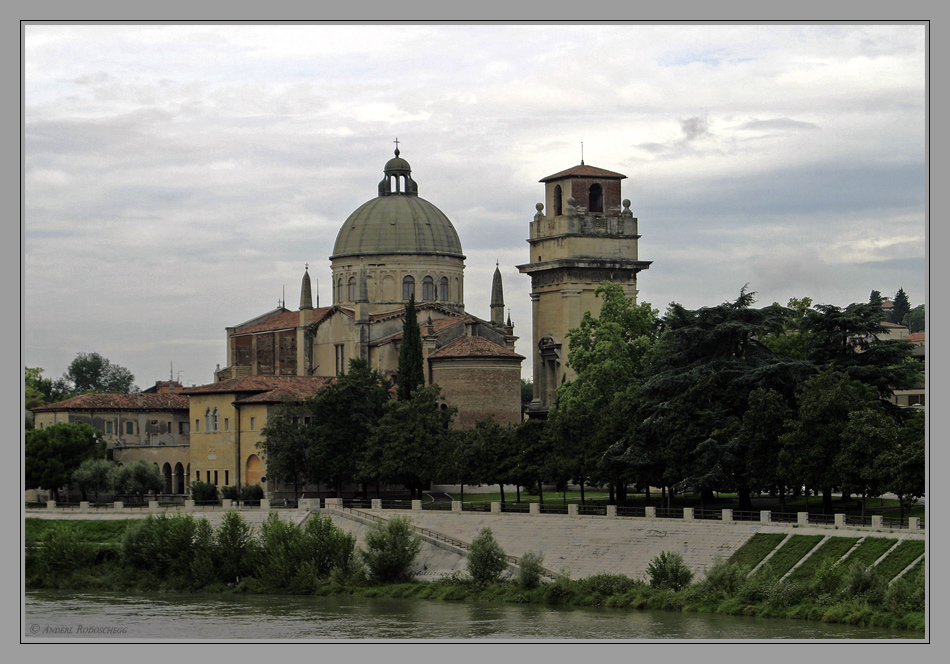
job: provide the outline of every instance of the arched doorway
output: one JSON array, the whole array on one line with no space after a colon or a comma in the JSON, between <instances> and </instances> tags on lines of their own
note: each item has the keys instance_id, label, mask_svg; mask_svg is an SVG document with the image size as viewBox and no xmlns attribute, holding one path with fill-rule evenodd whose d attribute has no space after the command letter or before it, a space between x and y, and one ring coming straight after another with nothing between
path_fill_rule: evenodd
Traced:
<instances>
[{"instance_id":1,"label":"arched doorway","mask_svg":"<svg viewBox=\"0 0 950 664\"><path fill-rule=\"evenodd\" d=\"M185 484L184 469L181 463L179 462L175 464L174 473L174 478L173 493L180 494L185 493Z\"/></svg>"},{"instance_id":2,"label":"arched doorway","mask_svg":"<svg viewBox=\"0 0 950 664\"><path fill-rule=\"evenodd\" d=\"M246 461L245 478L245 486L251 486L261 483L262 471L262 463L257 455L250 455Z\"/></svg>"},{"instance_id":3,"label":"arched doorway","mask_svg":"<svg viewBox=\"0 0 950 664\"><path fill-rule=\"evenodd\" d=\"M172 494L172 473L171 466L166 462L162 468L162 473L164 477L164 489L163 493L168 494Z\"/></svg>"}]
</instances>

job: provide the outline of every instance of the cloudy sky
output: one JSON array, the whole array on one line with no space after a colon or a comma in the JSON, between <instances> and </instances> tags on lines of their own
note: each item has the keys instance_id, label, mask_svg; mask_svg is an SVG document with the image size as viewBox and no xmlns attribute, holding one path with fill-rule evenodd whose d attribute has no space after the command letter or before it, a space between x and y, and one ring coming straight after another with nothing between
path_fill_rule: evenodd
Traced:
<instances>
[{"instance_id":1,"label":"cloudy sky","mask_svg":"<svg viewBox=\"0 0 950 664\"><path fill-rule=\"evenodd\" d=\"M903 286L913 305L925 303L926 43L922 25L680 25L26 25L24 42L24 187L22 360L58 378L78 352L97 352L130 369L143 389L174 374L187 385L211 382L216 364L226 365L225 329L274 308L282 297L296 310L305 263L325 305L331 302L328 259L337 231L350 212L372 197L398 136L401 155L410 162L420 194L453 220L466 253L466 309L487 319L490 276L498 260L522 355L530 355L529 281L514 266L528 261L527 229L544 189L538 179L580 163L582 141L585 163L625 174L623 195L640 221L640 259L654 262L639 278L640 299L663 311L673 300L693 309L734 299L746 283L763 305L803 296L838 306L866 299L873 288L891 296Z\"/></svg>"}]
</instances>

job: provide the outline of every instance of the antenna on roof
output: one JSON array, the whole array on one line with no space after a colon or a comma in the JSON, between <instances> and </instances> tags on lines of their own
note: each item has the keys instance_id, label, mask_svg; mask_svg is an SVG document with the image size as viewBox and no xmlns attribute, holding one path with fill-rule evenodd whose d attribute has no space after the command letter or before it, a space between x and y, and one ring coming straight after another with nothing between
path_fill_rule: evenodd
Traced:
<instances>
[{"instance_id":1,"label":"antenna on roof","mask_svg":"<svg viewBox=\"0 0 950 664\"><path fill-rule=\"evenodd\" d=\"M316 308L320 308L319 299L319 279L316 279Z\"/></svg>"},{"instance_id":2,"label":"antenna on roof","mask_svg":"<svg viewBox=\"0 0 950 664\"><path fill-rule=\"evenodd\" d=\"M580 165L584 165L583 148L583 142L581 142L581 160Z\"/></svg>"},{"instance_id":3,"label":"antenna on roof","mask_svg":"<svg viewBox=\"0 0 950 664\"><path fill-rule=\"evenodd\" d=\"M170 381L174 381L174 374L173 367L173 363L174 362L170 361Z\"/></svg>"}]
</instances>

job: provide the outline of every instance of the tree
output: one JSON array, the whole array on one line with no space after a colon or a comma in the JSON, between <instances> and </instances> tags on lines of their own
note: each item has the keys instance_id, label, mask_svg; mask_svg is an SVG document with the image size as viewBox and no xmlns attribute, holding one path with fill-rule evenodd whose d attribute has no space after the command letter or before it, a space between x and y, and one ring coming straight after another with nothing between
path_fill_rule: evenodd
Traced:
<instances>
[{"instance_id":1,"label":"tree","mask_svg":"<svg viewBox=\"0 0 950 664\"><path fill-rule=\"evenodd\" d=\"M404 485L410 492L413 498L421 498L422 490L426 488L433 477L450 467L453 435L448 428L457 409L440 402L441 390L436 384L413 391L407 400L387 401L383 416L367 442L367 449L360 465L360 472L365 476L377 477L383 480Z\"/></svg>"},{"instance_id":2,"label":"tree","mask_svg":"<svg viewBox=\"0 0 950 664\"><path fill-rule=\"evenodd\" d=\"M510 430L502 426L491 417L476 421L475 425L463 434L464 443L467 447L465 458L467 462L470 481L487 484L497 484L499 487L501 502L505 504L504 484L510 481L514 455L512 447L512 436Z\"/></svg>"},{"instance_id":3,"label":"tree","mask_svg":"<svg viewBox=\"0 0 950 664\"><path fill-rule=\"evenodd\" d=\"M135 494L140 502L144 502L145 495L151 493L159 494L164 486L164 479L157 465L140 458L131 464L120 466L116 472L115 485L118 492L129 494Z\"/></svg>"},{"instance_id":4,"label":"tree","mask_svg":"<svg viewBox=\"0 0 950 664\"><path fill-rule=\"evenodd\" d=\"M889 319L891 323L901 324L906 316L911 310L909 299L903 288L900 288L895 295Z\"/></svg>"},{"instance_id":5,"label":"tree","mask_svg":"<svg viewBox=\"0 0 950 664\"><path fill-rule=\"evenodd\" d=\"M54 500L59 500L59 489L69 481L73 472L87 459L104 457L105 449L99 433L88 424L68 423L54 424L45 429L27 431L25 445L25 475L26 489L43 488L53 491Z\"/></svg>"},{"instance_id":6,"label":"tree","mask_svg":"<svg viewBox=\"0 0 950 664\"><path fill-rule=\"evenodd\" d=\"M916 412L901 426L896 443L880 460L882 466L886 469L887 477L886 489L898 495L901 518L925 493L926 451L925 416L923 412Z\"/></svg>"},{"instance_id":7,"label":"tree","mask_svg":"<svg viewBox=\"0 0 950 664\"><path fill-rule=\"evenodd\" d=\"M751 488L767 489L778 493L780 504L780 511L785 511L785 500L786 488L789 482L786 469L776 462L781 452L781 436L785 431L792 413L785 399L775 390L759 388L750 392L747 411L743 414L737 436L737 443L743 450L742 454L745 459L745 484Z\"/></svg>"},{"instance_id":8,"label":"tree","mask_svg":"<svg viewBox=\"0 0 950 664\"><path fill-rule=\"evenodd\" d=\"M868 407L874 403L874 398L866 386L852 380L844 373L825 368L804 383L798 395L799 408L797 417L790 422L790 431L782 436L779 463L789 471L797 481L821 490L823 495L823 509L826 514L832 513L832 489L841 482L834 465L842 449L843 441L842 436L849 420L849 413Z\"/></svg>"},{"instance_id":9,"label":"tree","mask_svg":"<svg viewBox=\"0 0 950 664\"><path fill-rule=\"evenodd\" d=\"M497 581L507 568L508 563L507 556L502 548L493 535L491 529L486 527L481 529L472 541L467 557L467 569L474 583L478 585L488 585Z\"/></svg>"},{"instance_id":10,"label":"tree","mask_svg":"<svg viewBox=\"0 0 950 664\"><path fill-rule=\"evenodd\" d=\"M96 502L98 502L100 492L109 492L114 488L116 467L114 463L105 459L97 458L90 458L83 461L71 476L72 482L80 487L84 500L86 500L87 492L91 491L94 493Z\"/></svg>"},{"instance_id":11,"label":"tree","mask_svg":"<svg viewBox=\"0 0 950 664\"><path fill-rule=\"evenodd\" d=\"M877 409L867 408L849 413L847 423L841 435L842 443L840 451L834 462L835 471L840 479L840 486L847 491L862 494L862 517L865 513L867 497L880 495L885 490L888 469L882 464L882 460L897 442L898 428L893 421Z\"/></svg>"},{"instance_id":12,"label":"tree","mask_svg":"<svg viewBox=\"0 0 950 664\"><path fill-rule=\"evenodd\" d=\"M340 496L344 483L355 481L359 476L359 462L364 453L367 440L383 416L385 404L390 398L391 382L369 366L368 360L350 359L348 373L339 375L304 404L302 410L309 413L310 423L305 429L308 442L308 465L312 470L312 479L330 484Z\"/></svg>"},{"instance_id":13,"label":"tree","mask_svg":"<svg viewBox=\"0 0 950 664\"><path fill-rule=\"evenodd\" d=\"M410 398L411 394L425 384L421 335L417 319L414 296L411 295L407 304L403 326L403 337L399 353L397 369L398 384L397 389L397 399L404 401Z\"/></svg>"},{"instance_id":14,"label":"tree","mask_svg":"<svg viewBox=\"0 0 950 664\"><path fill-rule=\"evenodd\" d=\"M916 333L925 331L926 327L926 306L922 304L911 309L901 322L907 326L910 333Z\"/></svg>"},{"instance_id":15,"label":"tree","mask_svg":"<svg viewBox=\"0 0 950 664\"><path fill-rule=\"evenodd\" d=\"M80 394L91 392L118 393L128 393L137 392L138 388L133 384L134 376L128 369L111 363L108 359L95 352L93 353L78 353L63 377L64 382L69 386L71 391Z\"/></svg>"},{"instance_id":16,"label":"tree","mask_svg":"<svg viewBox=\"0 0 950 664\"><path fill-rule=\"evenodd\" d=\"M413 575L412 565L422 546L422 539L414 532L409 517L394 517L386 521L378 521L372 524L365 537L366 549L361 551L361 556L368 569L369 577L376 582L383 583L409 581Z\"/></svg>"},{"instance_id":17,"label":"tree","mask_svg":"<svg viewBox=\"0 0 950 664\"><path fill-rule=\"evenodd\" d=\"M285 401L275 408L261 432L261 439L255 445L264 458L272 488L279 482L292 484L294 489L294 500L296 501L300 491L312 477L309 452L311 441L303 424L305 417L310 413L303 405L290 401Z\"/></svg>"}]
</instances>

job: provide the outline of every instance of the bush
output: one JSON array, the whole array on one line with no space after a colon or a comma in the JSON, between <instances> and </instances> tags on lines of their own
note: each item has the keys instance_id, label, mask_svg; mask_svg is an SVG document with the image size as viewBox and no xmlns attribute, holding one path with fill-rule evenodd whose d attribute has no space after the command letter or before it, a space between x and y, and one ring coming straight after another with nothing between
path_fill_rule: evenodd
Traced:
<instances>
[{"instance_id":1,"label":"bush","mask_svg":"<svg viewBox=\"0 0 950 664\"><path fill-rule=\"evenodd\" d=\"M224 514L222 522L214 534L214 554L217 564L217 578L226 582L236 582L242 577L249 575L253 571L257 550L257 543L252 536L252 532L250 527L236 511L229 511Z\"/></svg>"},{"instance_id":2,"label":"bush","mask_svg":"<svg viewBox=\"0 0 950 664\"><path fill-rule=\"evenodd\" d=\"M246 503L259 504L259 501L263 499L265 494L263 489L260 484L242 487L240 493L240 499Z\"/></svg>"},{"instance_id":3,"label":"bush","mask_svg":"<svg viewBox=\"0 0 950 664\"><path fill-rule=\"evenodd\" d=\"M356 547L356 540L354 536L346 533L340 528L334 525L330 517L315 515L307 521L304 532L303 551L305 558L314 565L314 573L321 578L328 577L334 569L339 569L345 572L349 569L353 560Z\"/></svg>"},{"instance_id":4,"label":"bush","mask_svg":"<svg viewBox=\"0 0 950 664\"><path fill-rule=\"evenodd\" d=\"M232 485L228 485L220 488L220 493L222 498L232 500L238 500L240 496L240 491L237 486Z\"/></svg>"},{"instance_id":5,"label":"bush","mask_svg":"<svg viewBox=\"0 0 950 664\"><path fill-rule=\"evenodd\" d=\"M728 563L720 557L717 556L712 567L706 571L705 580L705 584L712 590L720 593L725 596L732 596L736 594L745 581L748 574L748 570L738 565Z\"/></svg>"},{"instance_id":6,"label":"bush","mask_svg":"<svg viewBox=\"0 0 950 664\"><path fill-rule=\"evenodd\" d=\"M187 513L169 517L163 513L158 515L151 515L130 527L126 532L121 545L121 556L124 562L134 567L150 570L162 575L190 576L192 561L197 550L194 546L199 520L206 523L204 519L197 520Z\"/></svg>"},{"instance_id":7,"label":"bush","mask_svg":"<svg viewBox=\"0 0 950 664\"><path fill-rule=\"evenodd\" d=\"M770 565L766 564L761 567L744 581L738 592L738 598L743 602L747 604L752 604L764 602L768 600L772 589L779 579Z\"/></svg>"},{"instance_id":8,"label":"bush","mask_svg":"<svg viewBox=\"0 0 950 664\"><path fill-rule=\"evenodd\" d=\"M664 551L649 563L647 571L650 578L650 585L654 588L667 588L675 591L687 587L692 579L693 573L686 565L681 555L675 552Z\"/></svg>"},{"instance_id":9,"label":"bush","mask_svg":"<svg viewBox=\"0 0 950 664\"><path fill-rule=\"evenodd\" d=\"M870 604L879 604L883 602L887 587L874 568L856 562L850 566L844 575L840 594L844 599L865 601Z\"/></svg>"},{"instance_id":10,"label":"bush","mask_svg":"<svg viewBox=\"0 0 950 664\"><path fill-rule=\"evenodd\" d=\"M411 580L413 575L412 564L422 545L422 539L413 532L411 521L406 517L394 517L386 521L376 521L366 535L366 548L360 555L367 568L368 577L375 582L387 583Z\"/></svg>"},{"instance_id":11,"label":"bush","mask_svg":"<svg viewBox=\"0 0 950 664\"><path fill-rule=\"evenodd\" d=\"M303 533L295 524L282 520L276 512L271 512L261 527L259 542L262 549L260 560L257 566L257 573L263 583L278 588L285 588L291 585L304 558L304 540Z\"/></svg>"},{"instance_id":12,"label":"bush","mask_svg":"<svg viewBox=\"0 0 950 664\"><path fill-rule=\"evenodd\" d=\"M814 595L821 596L832 596L836 594L842 585L842 579L844 570L841 565L836 565L837 560L832 558L826 558L820 565L814 576L812 583L812 591Z\"/></svg>"},{"instance_id":13,"label":"bush","mask_svg":"<svg viewBox=\"0 0 950 664\"><path fill-rule=\"evenodd\" d=\"M190 488L191 499L197 502L210 502L219 500L217 487L214 484L195 480L191 483Z\"/></svg>"},{"instance_id":14,"label":"bush","mask_svg":"<svg viewBox=\"0 0 950 664\"><path fill-rule=\"evenodd\" d=\"M96 558L96 551L94 546L82 539L79 533L70 529L60 527L52 528L44 533L34 554L31 558L31 562L36 566L36 570L42 574L66 574L94 563Z\"/></svg>"},{"instance_id":15,"label":"bush","mask_svg":"<svg viewBox=\"0 0 950 664\"><path fill-rule=\"evenodd\" d=\"M507 556L499 544L494 538L490 528L482 528L473 540L467 556L467 569L473 581L478 585L486 585L496 582L507 567Z\"/></svg>"},{"instance_id":16,"label":"bush","mask_svg":"<svg viewBox=\"0 0 950 664\"><path fill-rule=\"evenodd\" d=\"M529 590L537 588L540 584L543 573L543 553L527 552L521 558L519 568L518 583L521 588Z\"/></svg>"}]
</instances>

